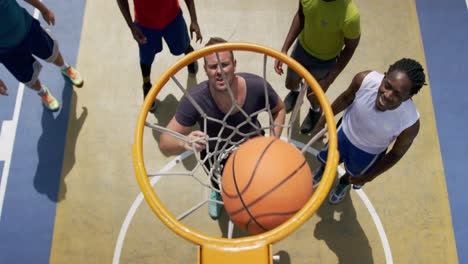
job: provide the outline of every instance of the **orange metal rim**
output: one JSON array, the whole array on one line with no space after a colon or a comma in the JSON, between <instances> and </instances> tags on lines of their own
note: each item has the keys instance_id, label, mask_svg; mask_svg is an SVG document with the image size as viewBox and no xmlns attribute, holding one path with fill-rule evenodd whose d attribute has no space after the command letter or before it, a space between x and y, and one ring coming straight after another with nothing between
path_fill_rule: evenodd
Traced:
<instances>
[{"instance_id":1,"label":"orange metal rim","mask_svg":"<svg viewBox=\"0 0 468 264\"><path fill-rule=\"evenodd\" d=\"M202 246L207 244L224 249L240 250L274 243L286 237L298 228L313 215L325 199L333 183L339 158L339 154L337 150L337 143L336 128L334 120L334 115L323 91L313 76L300 64L285 54L270 48L255 44L245 43L224 43L205 47L190 53L170 67L153 86L149 92L140 110L137 122L133 146L132 145L133 163L138 183L147 202L153 211L165 225L178 235L194 243ZM176 219L164 206L157 196L152 187L146 171L143 155L143 134L147 115L152 103L160 91L172 76L191 62L212 53L222 51L247 51L264 54L282 61L300 75L310 86L319 101L326 119L329 139L328 146L329 150L324 175L320 184L304 207L293 217L273 230L254 236L232 239L212 237L199 232L185 225Z\"/></svg>"}]
</instances>

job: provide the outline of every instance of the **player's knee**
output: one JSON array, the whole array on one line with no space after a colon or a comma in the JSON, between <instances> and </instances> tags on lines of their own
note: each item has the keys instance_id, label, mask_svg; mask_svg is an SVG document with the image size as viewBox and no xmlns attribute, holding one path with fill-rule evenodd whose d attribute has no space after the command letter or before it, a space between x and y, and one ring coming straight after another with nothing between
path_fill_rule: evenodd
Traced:
<instances>
[{"instance_id":1,"label":"player's knee","mask_svg":"<svg viewBox=\"0 0 468 264\"><path fill-rule=\"evenodd\" d=\"M294 90L297 89L300 82L300 80L295 80L289 79L287 78L285 82L285 87L290 90Z\"/></svg>"}]
</instances>

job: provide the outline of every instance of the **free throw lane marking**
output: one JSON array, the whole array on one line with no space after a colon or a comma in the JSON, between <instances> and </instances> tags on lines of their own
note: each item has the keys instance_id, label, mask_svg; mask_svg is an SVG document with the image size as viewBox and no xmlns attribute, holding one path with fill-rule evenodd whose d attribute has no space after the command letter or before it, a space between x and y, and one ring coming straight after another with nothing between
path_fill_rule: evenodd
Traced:
<instances>
[{"instance_id":1,"label":"free throw lane marking","mask_svg":"<svg viewBox=\"0 0 468 264\"><path fill-rule=\"evenodd\" d=\"M2 176L0 184L0 220L1 222L2 212L7 183L8 181L9 171L13 149L19 117L20 112L23 99L24 89L24 84L20 82L18 89L13 117L13 120L9 121L4 121L2 125L2 132L0 135L0 144L1 148L0 153L0 160L4 160L5 162L2 173ZM38 19L39 15L39 10L35 8L33 14L33 18Z\"/></svg>"}]
</instances>

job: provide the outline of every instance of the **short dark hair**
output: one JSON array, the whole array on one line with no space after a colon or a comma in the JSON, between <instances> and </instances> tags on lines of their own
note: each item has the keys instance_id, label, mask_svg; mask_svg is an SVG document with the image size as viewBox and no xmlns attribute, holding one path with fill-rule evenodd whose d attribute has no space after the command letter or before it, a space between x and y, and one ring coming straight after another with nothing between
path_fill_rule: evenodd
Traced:
<instances>
[{"instance_id":1,"label":"short dark hair","mask_svg":"<svg viewBox=\"0 0 468 264\"><path fill-rule=\"evenodd\" d=\"M227 43L228 42L224 39L219 37L211 37L205 45L206 46L217 44L223 43Z\"/></svg>"},{"instance_id":2,"label":"short dark hair","mask_svg":"<svg viewBox=\"0 0 468 264\"><path fill-rule=\"evenodd\" d=\"M389 66L388 73L395 71L400 71L406 73L406 74L412 83L412 87L410 91L410 96L417 94L424 84L426 86L425 80L425 76L424 69L420 63L415 60L408 58L402 58Z\"/></svg>"},{"instance_id":3,"label":"short dark hair","mask_svg":"<svg viewBox=\"0 0 468 264\"><path fill-rule=\"evenodd\" d=\"M218 44L225 43L229 42L224 39L220 37L211 37L205 45L205 47L208 46ZM229 51L231 55L231 59L234 60L234 55L232 50Z\"/></svg>"}]
</instances>

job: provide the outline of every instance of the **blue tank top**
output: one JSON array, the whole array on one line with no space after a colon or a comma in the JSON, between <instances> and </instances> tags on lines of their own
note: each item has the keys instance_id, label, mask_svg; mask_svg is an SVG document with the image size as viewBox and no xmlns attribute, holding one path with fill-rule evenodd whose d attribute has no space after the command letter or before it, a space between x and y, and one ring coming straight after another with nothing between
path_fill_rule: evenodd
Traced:
<instances>
[{"instance_id":1,"label":"blue tank top","mask_svg":"<svg viewBox=\"0 0 468 264\"><path fill-rule=\"evenodd\" d=\"M32 20L32 16L23 8L18 4L16 0L0 0L0 48L9 48L14 47L21 43L29 31L31 26Z\"/></svg>"}]
</instances>

